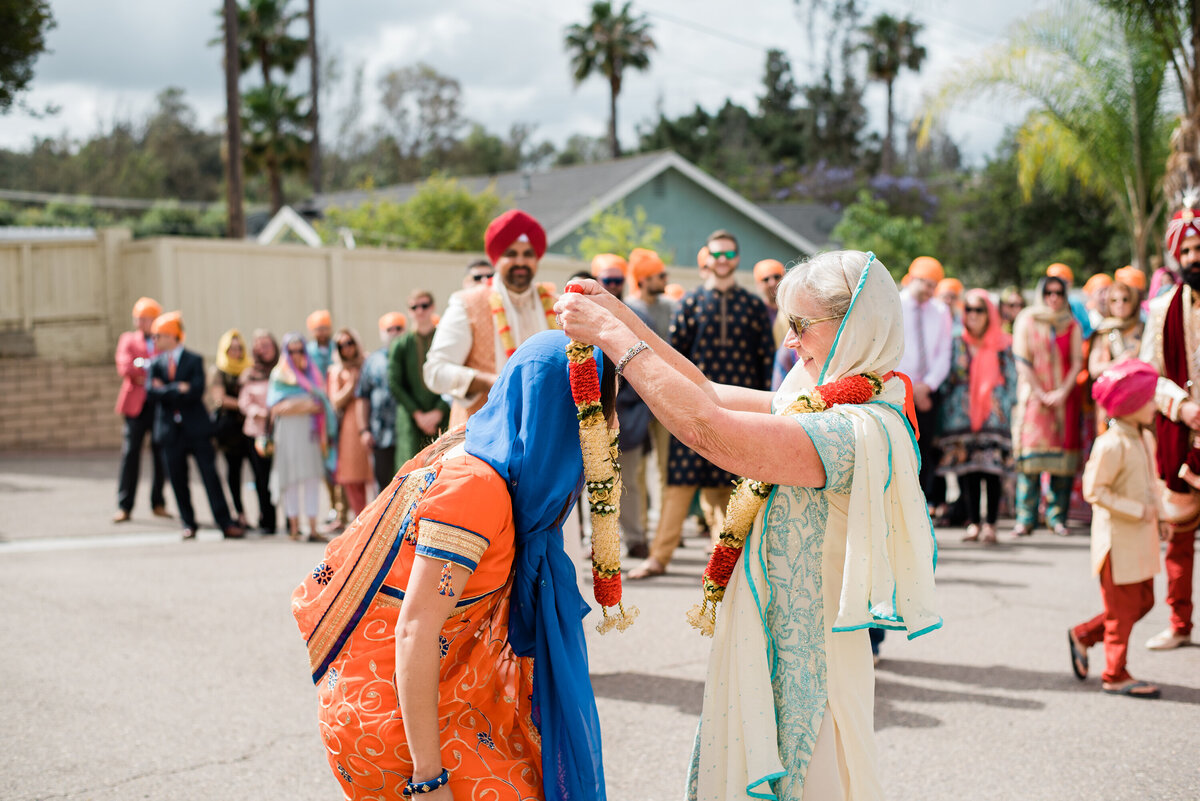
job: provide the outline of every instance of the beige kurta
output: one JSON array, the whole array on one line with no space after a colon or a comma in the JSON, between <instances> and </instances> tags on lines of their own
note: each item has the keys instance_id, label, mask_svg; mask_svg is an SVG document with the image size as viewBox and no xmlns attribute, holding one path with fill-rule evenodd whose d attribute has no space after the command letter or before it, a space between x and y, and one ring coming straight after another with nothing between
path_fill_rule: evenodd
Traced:
<instances>
[{"instance_id":1,"label":"beige kurta","mask_svg":"<svg viewBox=\"0 0 1200 801\"><path fill-rule=\"evenodd\" d=\"M1157 527L1160 514L1158 481L1155 474L1153 440L1149 432L1142 432L1126 421L1117 418L1095 441L1083 475L1083 495L1093 506L1091 537L1091 564L1093 574L1099 574L1106 557L1111 560L1113 582L1118 585L1137 583L1153 577L1159 571L1159 546ZM1150 521L1142 519L1147 509L1152 512Z\"/></svg>"}]
</instances>

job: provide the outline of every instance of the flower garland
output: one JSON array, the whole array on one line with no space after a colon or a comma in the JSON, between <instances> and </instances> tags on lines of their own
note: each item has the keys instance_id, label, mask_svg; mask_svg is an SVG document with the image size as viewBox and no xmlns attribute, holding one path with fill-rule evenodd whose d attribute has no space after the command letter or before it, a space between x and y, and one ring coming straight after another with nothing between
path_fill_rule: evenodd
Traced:
<instances>
[{"instance_id":1,"label":"flower garland","mask_svg":"<svg viewBox=\"0 0 1200 801\"><path fill-rule=\"evenodd\" d=\"M592 526L592 564L594 597L601 607L603 618L596 628L601 635L615 628L622 631L630 626L639 614L637 607L624 608L622 601L622 582L620 568L620 542L619 515L622 486L618 458L618 431L609 429L600 404L600 385L592 346L573 340L566 347L569 364L570 385L577 410L585 480Z\"/></svg>"},{"instance_id":2,"label":"flower garland","mask_svg":"<svg viewBox=\"0 0 1200 801\"><path fill-rule=\"evenodd\" d=\"M695 606L687 614L687 620L705 636L713 636L715 628L717 605L723 598L725 590L755 520L775 485L746 478L739 478L727 507L724 524L703 575L704 602ZM839 404L859 404L866 403L883 391L883 381L894 374L890 373L881 378L871 372L847 377L831 383L819 386L807 394L803 394L781 412L785 415L820 412Z\"/></svg>"},{"instance_id":3,"label":"flower garland","mask_svg":"<svg viewBox=\"0 0 1200 801\"><path fill-rule=\"evenodd\" d=\"M499 337L506 358L510 358L516 350L517 345L515 341L502 298L498 291L493 291L489 296L489 304L494 321L494 325ZM558 329L553 308L556 299L546 284L537 284L537 291L549 329Z\"/></svg>"}]
</instances>

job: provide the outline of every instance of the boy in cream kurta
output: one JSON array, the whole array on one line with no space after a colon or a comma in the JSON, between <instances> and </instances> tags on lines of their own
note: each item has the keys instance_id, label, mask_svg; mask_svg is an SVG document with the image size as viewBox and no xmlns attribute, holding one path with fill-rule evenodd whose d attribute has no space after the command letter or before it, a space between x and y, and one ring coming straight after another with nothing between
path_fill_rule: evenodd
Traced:
<instances>
[{"instance_id":1,"label":"boy in cream kurta","mask_svg":"<svg viewBox=\"0 0 1200 801\"><path fill-rule=\"evenodd\" d=\"M1068 631L1073 673L1082 681L1088 672L1087 648L1103 640L1107 665L1101 679L1104 692L1140 698L1158 698L1158 687L1133 678L1126 669L1128 642L1133 625L1153 607L1153 576L1159 569L1160 494L1156 482L1153 439L1146 427L1154 423L1154 393L1158 373L1147 363L1131 358L1112 366L1093 385L1093 396L1112 420L1110 427L1096 439L1083 476L1083 495L1093 506L1091 541L1091 567L1100 578L1104 612Z\"/></svg>"}]
</instances>

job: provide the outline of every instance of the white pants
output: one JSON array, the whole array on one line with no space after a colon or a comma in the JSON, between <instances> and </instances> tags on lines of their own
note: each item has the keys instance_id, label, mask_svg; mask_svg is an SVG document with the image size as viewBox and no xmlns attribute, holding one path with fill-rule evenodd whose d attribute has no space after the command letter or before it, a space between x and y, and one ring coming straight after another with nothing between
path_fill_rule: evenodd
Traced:
<instances>
[{"instance_id":1,"label":"white pants","mask_svg":"<svg viewBox=\"0 0 1200 801\"><path fill-rule=\"evenodd\" d=\"M295 518L299 516L301 500L303 494L305 516L311 519L316 517L318 513L320 487L322 483L319 479L310 479L286 485L283 489L283 500L286 517Z\"/></svg>"}]
</instances>

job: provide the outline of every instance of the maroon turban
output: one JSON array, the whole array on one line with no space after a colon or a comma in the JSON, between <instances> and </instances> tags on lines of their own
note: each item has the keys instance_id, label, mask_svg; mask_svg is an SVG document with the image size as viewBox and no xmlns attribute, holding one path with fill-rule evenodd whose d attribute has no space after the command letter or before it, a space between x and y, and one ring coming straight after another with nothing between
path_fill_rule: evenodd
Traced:
<instances>
[{"instance_id":1,"label":"maroon turban","mask_svg":"<svg viewBox=\"0 0 1200 801\"><path fill-rule=\"evenodd\" d=\"M1106 370L1095 380L1092 390L1093 399L1102 406L1110 417L1121 417L1135 412L1154 398L1158 375L1154 367L1137 359L1130 358L1118 362Z\"/></svg>"},{"instance_id":2,"label":"maroon turban","mask_svg":"<svg viewBox=\"0 0 1200 801\"><path fill-rule=\"evenodd\" d=\"M1183 241L1190 236L1200 235L1200 224L1197 220L1195 210L1186 206L1175 213L1169 222L1166 229L1166 244L1168 250L1178 263L1180 256L1180 251Z\"/></svg>"},{"instance_id":3,"label":"maroon turban","mask_svg":"<svg viewBox=\"0 0 1200 801\"><path fill-rule=\"evenodd\" d=\"M499 216L489 224L485 233L485 250L493 265L501 258L506 250L523 236L527 238L539 259L545 254L547 244L545 230L532 216L518 209L513 209Z\"/></svg>"}]
</instances>

